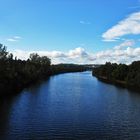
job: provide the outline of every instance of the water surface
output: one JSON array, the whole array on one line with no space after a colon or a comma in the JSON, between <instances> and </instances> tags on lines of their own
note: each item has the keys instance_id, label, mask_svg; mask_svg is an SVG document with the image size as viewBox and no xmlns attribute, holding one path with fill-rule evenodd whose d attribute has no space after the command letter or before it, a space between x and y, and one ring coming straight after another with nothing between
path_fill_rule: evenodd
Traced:
<instances>
[{"instance_id":1,"label":"water surface","mask_svg":"<svg viewBox=\"0 0 140 140\"><path fill-rule=\"evenodd\" d=\"M130 91L126 89L103 83L99 81L94 77L92 77L91 72L85 72L81 73L75 73L63 74L51 77L50 79L39 86L26 91L24 91L17 96L9 99L0 99L0 140L20 140L24 139L51 140L98 140L140 140L140 94Z\"/></svg>"}]
</instances>

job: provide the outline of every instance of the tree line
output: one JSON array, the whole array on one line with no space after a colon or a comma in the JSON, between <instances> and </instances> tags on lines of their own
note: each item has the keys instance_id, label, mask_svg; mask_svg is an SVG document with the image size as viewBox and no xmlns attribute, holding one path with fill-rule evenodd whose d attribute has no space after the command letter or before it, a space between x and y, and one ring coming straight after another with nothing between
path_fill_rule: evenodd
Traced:
<instances>
[{"instance_id":1,"label":"tree line","mask_svg":"<svg viewBox=\"0 0 140 140\"><path fill-rule=\"evenodd\" d=\"M102 66L96 67L94 68L92 74L93 72L93 75L102 80L104 80L108 82L117 83L123 85L127 87L133 87L139 89L140 89L140 61L133 61L135 62L131 62L133 63L129 65L123 64L119 64L107 62L105 65L100 65Z\"/></svg>"},{"instance_id":2,"label":"tree line","mask_svg":"<svg viewBox=\"0 0 140 140\"><path fill-rule=\"evenodd\" d=\"M51 59L50 59L46 56L40 56L36 53L32 53L27 60L23 60L17 59L17 57L14 58L12 53L7 52L6 46L5 46L2 44L0 44L0 92L1 90L0 95L3 94L5 94L5 92L9 94L9 91L11 95L11 93L15 92L15 93L24 88L28 86L37 82L45 80L50 76L56 74L68 72L79 72L84 71L87 69L81 65L67 64L52 65L51 63Z\"/></svg>"}]
</instances>

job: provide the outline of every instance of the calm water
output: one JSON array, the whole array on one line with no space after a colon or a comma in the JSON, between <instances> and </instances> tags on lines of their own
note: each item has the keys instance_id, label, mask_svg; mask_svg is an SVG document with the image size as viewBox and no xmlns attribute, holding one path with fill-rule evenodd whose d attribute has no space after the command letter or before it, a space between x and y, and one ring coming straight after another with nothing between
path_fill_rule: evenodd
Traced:
<instances>
[{"instance_id":1,"label":"calm water","mask_svg":"<svg viewBox=\"0 0 140 140\"><path fill-rule=\"evenodd\" d=\"M62 139L71 140L120 140L140 140L140 94L133 92L128 91L128 90L111 85L100 82L96 78L91 76L91 72L86 72L82 73L74 73L58 75L51 78L40 86L31 89L23 92L19 95L11 99L0 100L0 140L12 140L33 139L42 140L40 139L49 140L64 140Z\"/></svg>"}]
</instances>

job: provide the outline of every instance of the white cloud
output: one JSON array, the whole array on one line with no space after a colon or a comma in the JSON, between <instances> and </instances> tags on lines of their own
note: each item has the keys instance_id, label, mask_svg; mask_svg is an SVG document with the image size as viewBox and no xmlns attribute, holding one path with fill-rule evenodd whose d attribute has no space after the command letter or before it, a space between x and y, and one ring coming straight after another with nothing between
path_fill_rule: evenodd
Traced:
<instances>
[{"instance_id":1,"label":"white cloud","mask_svg":"<svg viewBox=\"0 0 140 140\"><path fill-rule=\"evenodd\" d=\"M119 45L114 47L113 49L112 49L98 52L92 56L94 57L90 59L93 59L94 61L94 62L98 64L98 63L101 64L101 63L103 64L107 62L118 63L124 63L129 64L134 61L139 60L140 60L140 47L134 48L133 46L135 42L132 40L127 40L125 41Z\"/></svg>"},{"instance_id":2,"label":"white cloud","mask_svg":"<svg viewBox=\"0 0 140 140\"><path fill-rule=\"evenodd\" d=\"M84 21L82 20L81 19L80 24L89 25L92 23L88 21Z\"/></svg>"},{"instance_id":3,"label":"white cloud","mask_svg":"<svg viewBox=\"0 0 140 140\"><path fill-rule=\"evenodd\" d=\"M114 42L118 40L114 39L104 39L101 41L110 42Z\"/></svg>"},{"instance_id":4,"label":"white cloud","mask_svg":"<svg viewBox=\"0 0 140 140\"><path fill-rule=\"evenodd\" d=\"M13 38L17 39L21 39L23 38L19 36L15 36Z\"/></svg>"},{"instance_id":5,"label":"white cloud","mask_svg":"<svg viewBox=\"0 0 140 140\"><path fill-rule=\"evenodd\" d=\"M20 40L21 39L23 38L19 36L15 36L7 39L5 40L11 42L16 42Z\"/></svg>"},{"instance_id":6,"label":"white cloud","mask_svg":"<svg viewBox=\"0 0 140 140\"><path fill-rule=\"evenodd\" d=\"M86 57L88 55L84 48L79 47L73 50L71 50L67 53L67 57L68 56L71 58L84 57Z\"/></svg>"},{"instance_id":7,"label":"white cloud","mask_svg":"<svg viewBox=\"0 0 140 140\"><path fill-rule=\"evenodd\" d=\"M124 42L119 45L118 45L113 48L118 49L123 49L125 47L132 47L135 43L135 41L133 40L125 40Z\"/></svg>"},{"instance_id":8,"label":"white cloud","mask_svg":"<svg viewBox=\"0 0 140 140\"><path fill-rule=\"evenodd\" d=\"M8 40L6 41L12 42L16 42L17 40L13 38L9 38L5 40Z\"/></svg>"},{"instance_id":9,"label":"white cloud","mask_svg":"<svg viewBox=\"0 0 140 140\"><path fill-rule=\"evenodd\" d=\"M115 40L119 37L126 35L130 35L131 34L135 35L140 34L140 12L135 12L137 13L134 13L130 15L125 19L121 21L116 25L111 28L105 32L102 36L104 40Z\"/></svg>"},{"instance_id":10,"label":"white cloud","mask_svg":"<svg viewBox=\"0 0 140 140\"><path fill-rule=\"evenodd\" d=\"M118 63L124 63L129 64L133 61L140 60L140 47L134 48L133 46L135 42L132 40L127 40L125 41L119 45L111 49L103 51L100 51L96 53L92 53L88 52L83 48L79 47L72 50L66 51L68 52L56 51L29 51L15 50L12 52L17 58L24 59L28 59L30 54L33 53L37 53L41 56L47 56L50 58L51 58L53 64L60 63L69 63L86 64L90 64L88 63L95 64L103 64L107 62Z\"/></svg>"},{"instance_id":11,"label":"white cloud","mask_svg":"<svg viewBox=\"0 0 140 140\"><path fill-rule=\"evenodd\" d=\"M17 58L19 58L23 60L24 60L28 59L30 54L33 53L37 53L41 56L47 56L52 59L52 63L84 63L86 62L89 55L88 52L86 52L84 48L79 47L72 50L67 51L69 52L53 51L29 51L15 50L11 52L15 55L13 56L17 56Z\"/></svg>"}]
</instances>

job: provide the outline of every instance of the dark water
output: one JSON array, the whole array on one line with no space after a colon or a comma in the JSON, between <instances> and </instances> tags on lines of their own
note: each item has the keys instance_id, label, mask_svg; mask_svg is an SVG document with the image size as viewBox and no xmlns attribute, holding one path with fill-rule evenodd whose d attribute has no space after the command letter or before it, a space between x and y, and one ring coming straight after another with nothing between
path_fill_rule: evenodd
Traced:
<instances>
[{"instance_id":1,"label":"dark water","mask_svg":"<svg viewBox=\"0 0 140 140\"><path fill-rule=\"evenodd\" d=\"M100 82L96 78L92 77L90 72L83 72L85 73L80 73L64 74L55 76L50 78L47 82L43 83L40 87L33 88L28 91L24 91L19 95L11 99L5 99L0 100L0 140L12 140L33 139L42 140L40 139L49 140L64 140L62 139L71 140L136 140L140 140L140 94L133 92L131 92L126 89L121 88L111 85Z\"/></svg>"}]
</instances>

